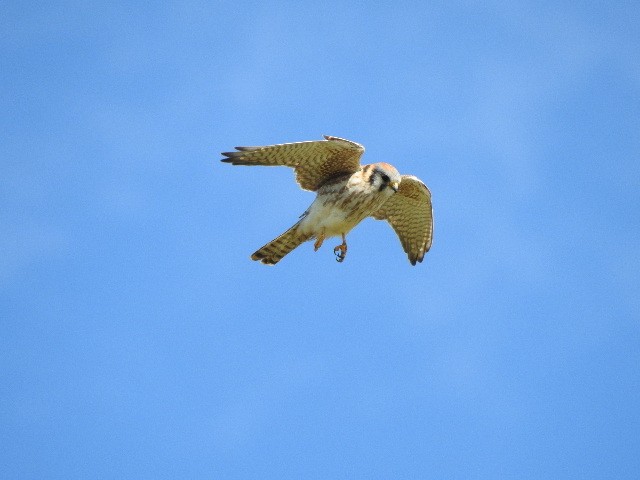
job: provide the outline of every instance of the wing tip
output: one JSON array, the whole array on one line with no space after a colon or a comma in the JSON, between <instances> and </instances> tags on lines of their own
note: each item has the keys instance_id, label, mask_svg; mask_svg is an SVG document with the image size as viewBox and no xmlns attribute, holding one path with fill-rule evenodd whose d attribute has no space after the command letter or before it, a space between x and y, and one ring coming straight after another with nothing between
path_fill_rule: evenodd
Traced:
<instances>
[{"instance_id":1,"label":"wing tip","mask_svg":"<svg viewBox=\"0 0 640 480\"><path fill-rule=\"evenodd\" d=\"M229 163L235 165L248 165L250 164L244 156L243 151L235 151L233 152L223 152L220 154L227 158L219 160L224 163Z\"/></svg>"},{"instance_id":2,"label":"wing tip","mask_svg":"<svg viewBox=\"0 0 640 480\"><path fill-rule=\"evenodd\" d=\"M408 257L410 262L412 266L416 266L417 263L422 263L424 259L425 255L428 250L426 250L414 255L409 255Z\"/></svg>"}]
</instances>

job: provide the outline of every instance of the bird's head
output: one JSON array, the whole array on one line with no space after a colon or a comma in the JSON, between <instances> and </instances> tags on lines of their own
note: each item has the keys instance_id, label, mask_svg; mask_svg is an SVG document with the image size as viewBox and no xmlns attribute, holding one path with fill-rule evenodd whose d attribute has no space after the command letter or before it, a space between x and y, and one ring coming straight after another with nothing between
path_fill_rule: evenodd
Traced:
<instances>
[{"instance_id":1,"label":"bird's head","mask_svg":"<svg viewBox=\"0 0 640 480\"><path fill-rule=\"evenodd\" d=\"M387 163L377 163L368 166L368 180L371 185L376 191L383 192L390 194L397 192L401 179L399 172L391 165Z\"/></svg>"}]
</instances>

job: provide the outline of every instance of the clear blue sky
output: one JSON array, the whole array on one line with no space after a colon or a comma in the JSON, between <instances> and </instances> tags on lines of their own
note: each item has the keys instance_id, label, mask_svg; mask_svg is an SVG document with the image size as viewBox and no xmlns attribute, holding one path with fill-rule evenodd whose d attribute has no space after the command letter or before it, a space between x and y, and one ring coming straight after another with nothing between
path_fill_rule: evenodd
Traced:
<instances>
[{"instance_id":1,"label":"clear blue sky","mask_svg":"<svg viewBox=\"0 0 640 480\"><path fill-rule=\"evenodd\" d=\"M183 2L118 6L110 2L1 3L0 10L0 225L0 477L9 479L76 478L373 479L638 478L640 459L640 8L633 2L217 2ZM365 162L385 161L424 180L432 191L436 223L434 245L422 264L412 268L388 225L368 219L349 235L349 254L343 265L335 262L330 241L317 253L307 243L272 268L250 261L249 254L293 224L314 196L297 188L290 170L234 167L219 162L221 152L237 146L320 139L322 134L346 137L366 146Z\"/></svg>"}]
</instances>

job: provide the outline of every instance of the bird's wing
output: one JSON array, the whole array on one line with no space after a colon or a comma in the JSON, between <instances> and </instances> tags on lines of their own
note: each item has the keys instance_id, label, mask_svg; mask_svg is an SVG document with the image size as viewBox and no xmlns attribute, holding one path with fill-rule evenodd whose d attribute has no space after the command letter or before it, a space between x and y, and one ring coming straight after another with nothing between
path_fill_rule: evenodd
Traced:
<instances>
[{"instance_id":1,"label":"bird's wing","mask_svg":"<svg viewBox=\"0 0 640 480\"><path fill-rule=\"evenodd\" d=\"M412 265L422 261L425 254L431 247L433 235L433 220L431 194L426 185L415 176L403 175L397 194L393 195L383 204L381 208L372 215L375 219L388 221L397 234L404 249Z\"/></svg>"},{"instance_id":2,"label":"bird's wing","mask_svg":"<svg viewBox=\"0 0 640 480\"><path fill-rule=\"evenodd\" d=\"M221 161L235 165L287 166L295 168L296 180L303 189L314 191L329 179L344 174L350 174L356 172L360 167L360 158L364 151L364 147L357 143L336 137L324 136L326 140L299 142L265 146L245 147L236 147L237 151L222 153L226 158Z\"/></svg>"}]
</instances>

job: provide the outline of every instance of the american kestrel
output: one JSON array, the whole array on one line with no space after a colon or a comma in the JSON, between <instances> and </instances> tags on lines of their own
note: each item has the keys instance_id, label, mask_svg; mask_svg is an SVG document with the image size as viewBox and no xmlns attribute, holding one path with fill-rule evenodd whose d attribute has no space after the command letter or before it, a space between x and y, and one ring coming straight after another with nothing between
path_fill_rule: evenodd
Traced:
<instances>
[{"instance_id":1,"label":"american kestrel","mask_svg":"<svg viewBox=\"0 0 640 480\"><path fill-rule=\"evenodd\" d=\"M378 220L387 220L395 231L412 265L421 262L432 244L433 226L431 195L424 183L413 175L400 175L395 167L387 163L360 165L360 159L364 151L363 145L345 139L324 135L325 140L250 147L236 147L237 151L222 153L226 158L221 161L235 165L289 166L294 168L297 182L302 189L318 192L314 202L301 216L299 221L285 232L253 253L250 258L265 264L274 265L303 242L315 239L314 250L318 250L328 237L342 236L342 243L333 249L338 261L342 262L347 254L346 234L369 215Z\"/></svg>"}]
</instances>

